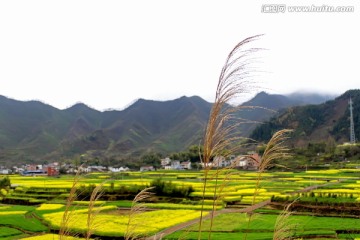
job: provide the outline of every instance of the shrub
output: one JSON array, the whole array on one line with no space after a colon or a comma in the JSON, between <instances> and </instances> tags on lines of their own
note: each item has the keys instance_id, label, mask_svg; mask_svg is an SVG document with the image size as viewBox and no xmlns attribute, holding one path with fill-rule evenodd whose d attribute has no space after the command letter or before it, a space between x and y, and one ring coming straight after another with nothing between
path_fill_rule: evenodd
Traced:
<instances>
[{"instance_id":1,"label":"shrub","mask_svg":"<svg viewBox=\"0 0 360 240\"><path fill-rule=\"evenodd\" d=\"M7 188L11 186L11 184L10 180L8 176L5 177L0 180L0 189L5 188Z\"/></svg>"},{"instance_id":2,"label":"shrub","mask_svg":"<svg viewBox=\"0 0 360 240\"><path fill-rule=\"evenodd\" d=\"M166 182L161 179L156 179L151 182L150 187L153 187L153 191L156 195L161 196L181 197L187 197L195 190L190 186L183 186L179 187L171 182L171 181Z\"/></svg>"}]
</instances>

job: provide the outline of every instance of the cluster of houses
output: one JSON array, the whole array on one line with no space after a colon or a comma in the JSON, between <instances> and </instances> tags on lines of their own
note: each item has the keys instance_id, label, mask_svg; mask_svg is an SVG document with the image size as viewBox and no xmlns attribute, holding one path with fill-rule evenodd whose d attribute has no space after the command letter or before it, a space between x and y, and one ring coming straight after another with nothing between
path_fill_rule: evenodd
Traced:
<instances>
[{"instance_id":1,"label":"cluster of houses","mask_svg":"<svg viewBox=\"0 0 360 240\"><path fill-rule=\"evenodd\" d=\"M0 166L0 175L5 175L13 173L12 172L12 170L4 167L2 166Z\"/></svg>"},{"instance_id":2,"label":"cluster of houses","mask_svg":"<svg viewBox=\"0 0 360 240\"><path fill-rule=\"evenodd\" d=\"M26 176L42 175L45 176L55 176L59 175L59 164L55 162L55 163L48 164L44 165L40 164L28 164L20 166L21 167L14 166L10 169L2 167L0 167L0 174L20 174Z\"/></svg>"},{"instance_id":3,"label":"cluster of houses","mask_svg":"<svg viewBox=\"0 0 360 240\"><path fill-rule=\"evenodd\" d=\"M208 167L221 168L229 167L238 168L249 170L257 170L259 165L261 161L260 156L256 153L252 153L248 155L231 156L227 158L220 156L216 156L213 161L206 164ZM172 160L168 157L161 159L161 169L170 170L192 170L192 165L190 161L186 161ZM139 171L154 171L156 170L154 166L142 166ZM197 163L202 167L204 167L204 163Z\"/></svg>"},{"instance_id":4,"label":"cluster of houses","mask_svg":"<svg viewBox=\"0 0 360 240\"><path fill-rule=\"evenodd\" d=\"M27 164L20 167L15 166L11 169L5 168L0 166L0 174L8 174L17 173L26 176L44 175L49 176L58 176L61 168L63 173L75 173L79 171L86 173L95 172L112 172L114 173L130 171L130 169L126 167L118 167L92 166L82 166L78 167L71 164L64 164L60 165L59 163L55 162L54 163L41 165L43 164L34 165L36 164ZM250 170L257 170L261 160L258 154L254 153L244 156L231 156L227 158L220 156L215 157L212 162L207 163L208 167L220 168L229 167L245 169ZM161 169L170 170L192 170L192 163L189 161L185 161L173 160L167 157L161 160ZM157 169L153 166L141 166L140 169L141 172L148 171L154 171ZM194 164L199 166L204 167L203 163Z\"/></svg>"},{"instance_id":5,"label":"cluster of houses","mask_svg":"<svg viewBox=\"0 0 360 240\"><path fill-rule=\"evenodd\" d=\"M113 173L130 171L130 169L126 167L115 167L93 166L82 166L78 167L71 164L63 164L61 165L57 162L49 164L27 164L20 167L15 166L10 169L0 166L0 174L6 175L7 174L20 174L24 176L58 176L60 173L60 168L62 168L62 171L69 174L78 172L79 171L84 173L97 172L115 172Z\"/></svg>"},{"instance_id":6,"label":"cluster of houses","mask_svg":"<svg viewBox=\"0 0 360 240\"><path fill-rule=\"evenodd\" d=\"M226 158L222 156L216 156L211 163L209 163L212 167L216 167L221 168L228 167L239 168L249 170L257 170L261 162L261 160L260 156L256 153L252 153L248 155L231 156L228 158Z\"/></svg>"},{"instance_id":7,"label":"cluster of houses","mask_svg":"<svg viewBox=\"0 0 360 240\"><path fill-rule=\"evenodd\" d=\"M168 157L164 159L161 159L161 165L163 169L170 170L189 170L193 167L191 167L191 162L189 161L185 161L181 162L178 160L172 160Z\"/></svg>"},{"instance_id":8,"label":"cluster of houses","mask_svg":"<svg viewBox=\"0 0 360 240\"><path fill-rule=\"evenodd\" d=\"M192 169L191 162L189 161L182 161L182 162L178 160L172 160L168 157L161 159L161 169L170 170L188 170ZM141 172L148 171L154 171L157 169L153 166L141 166L140 169Z\"/></svg>"}]
</instances>

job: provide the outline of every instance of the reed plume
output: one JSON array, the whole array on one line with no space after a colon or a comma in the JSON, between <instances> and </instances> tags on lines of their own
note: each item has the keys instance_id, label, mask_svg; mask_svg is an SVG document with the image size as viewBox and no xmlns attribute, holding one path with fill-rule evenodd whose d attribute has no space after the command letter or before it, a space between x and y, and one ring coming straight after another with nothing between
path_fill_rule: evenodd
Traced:
<instances>
[{"instance_id":1,"label":"reed plume","mask_svg":"<svg viewBox=\"0 0 360 240\"><path fill-rule=\"evenodd\" d=\"M265 171L265 170L274 165L276 160L281 160L279 159L285 160L290 156L287 148L285 144L285 140L289 138L289 134L293 131L289 129L284 129L276 132L269 141L261 158L251 157L258 167L258 171L256 183L252 201L252 205L256 203L256 199L259 194L262 175ZM249 230L251 220L254 214L249 213L248 223L247 226ZM244 239L247 239L247 232L244 236Z\"/></svg>"},{"instance_id":2,"label":"reed plume","mask_svg":"<svg viewBox=\"0 0 360 240\"><path fill-rule=\"evenodd\" d=\"M137 225L135 221L136 216L140 213L144 211L146 207L145 206L142 202L144 200L154 194L150 191L155 187L148 187L139 192L135 197L132 202L132 205L129 214L128 222L124 236L124 239L127 240L137 239L139 237L139 233L138 235L135 230Z\"/></svg>"},{"instance_id":3,"label":"reed plume","mask_svg":"<svg viewBox=\"0 0 360 240\"><path fill-rule=\"evenodd\" d=\"M95 187L91 194L88 207L87 222L87 230L85 234L85 238L88 240L97 228L99 225L99 223L95 223L96 216L97 216L101 209L99 206L95 207L96 206L96 202L101 198L104 193L103 188L105 181Z\"/></svg>"},{"instance_id":4,"label":"reed plume","mask_svg":"<svg viewBox=\"0 0 360 240\"><path fill-rule=\"evenodd\" d=\"M284 209L278 216L275 223L274 231L273 240L282 240L291 239L291 238L294 234L294 228L297 226L293 223L291 223L289 217L291 216L292 212L289 210L291 206L294 202L293 202L289 204L284 208Z\"/></svg>"},{"instance_id":5,"label":"reed plume","mask_svg":"<svg viewBox=\"0 0 360 240\"><path fill-rule=\"evenodd\" d=\"M259 48L253 48L243 49L245 45L249 44L260 37L262 35L257 35L245 39L237 44L228 55L220 74L216 91L215 100L211 110L208 122L205 131L203 147L203 154L201 158L204 170L203 186L202 207L199 225L198 239L201 239L203 215L203 210L206 188L209 177L209 173L212 167L210 163L211 159L215 156L221 155L225 149L232 153L239 148L238 142L240 138L237 129L241 122L235 120L234 113L240 109L228 107L230 102L242 94L247 93L255 88L251 79L252 73L256 72L252 66L255 60L254 53L260 50ZM214 197L214 204L218 194L215 190ZM208 238L211 238L211 229L210 229ZM212 217L215 209L214 205L213 206ZM215 174L216 180L218 174ZM211 227L212 225L212 218L211 219Z\"/></svg>"},{"instance_id":6,"label":"reed plume","mask_svg":"<svg viewBox=\"0 0 360 240\"><path fill-rule=\"evenodd\" d=\"M257 197L259 192L262 175L265 171L267 169L275 165L275 161L280 159L284 160L290 157L289 150L285 144L286 139L289 139L289 134L293 131L290 129L284 129L278 131L274 133L272 137L269 141L261 158L252 157L252 159L258 167L257 181L256 182L255 191L253 197L252 204L255 204L256 197Z\"/></svg>"},{"instance_id":7,"label":"reed plume","mask_svg":"<svg viewBox=\"0 0 360 240\"><path fill-rule=\"evenodd\" d=\"M72 186L70 190L69 195L66 201L64 213L60 224L59 235L59 239L62 240L66 240L67 236L70 235L70 224L73 220L74 222L75 215L75 211L74 202L77 199L78 195L77 191L80 180L80 175L81 171L80 170L81 166L80 165L72 183Z\"/></svg>"}]
</instances>

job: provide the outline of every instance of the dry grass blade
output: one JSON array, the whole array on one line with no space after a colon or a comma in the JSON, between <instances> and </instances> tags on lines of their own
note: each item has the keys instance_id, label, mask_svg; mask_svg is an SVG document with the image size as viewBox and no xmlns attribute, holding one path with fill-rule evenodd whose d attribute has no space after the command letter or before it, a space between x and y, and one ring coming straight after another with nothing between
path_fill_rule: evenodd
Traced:
<instances>
[{"instance_id":1,"label":"dry grass blade","mask_svg":"<svg viewBox=\"0 0 360 240\"><path fill-rule=\"evenodd\" d=\"M229 54L221 71L216 91L215 101L212 107L205 132L203 154L201 160L204 167L204 177L203 194L202 198L204 201L209 170L211 169L210 162L213 156L221 155L221 152L225 149L233 149L234 144L240 139L236 135L236 129L239 123L232 121L233 119L234 108L230 108L227 104L241 94L254 89L252 85L251 74L254 72L251 66L254 61L253 54L259 50L258 48L250 48L243 50L243 46L259 38L260 34L256 36L250 37L238 43ZM199 225L198 239L201 239L203 215L203 210L202 208ZM211 227L212 225L212 219L211 217ZM214 194L214 199L217 197ZM211 235L211 228L209 232Z\"/></svg>"},{"instance_id":2,"label":"dry grass blade","mask_svg":"<svg viewBox=\"0 0 360 240\"><path fill-rule=\"evenodd\" d=\"M260 183L262 178L262 173L268 168L274 165L276 160L285 159L289 157L288 149L285 145L285 141L288 137L289 133L293 131L289 129L280 130L273 134L272 138L270 139L264 152L262 158L253 158L251 159L257 163L258 169L257 179L255 188L252 201L252 205L256 203L256 199L259 194L260 187ZM251 212L248 221L248 229L252 219L252 215ZM245 234L244 240L247 238L247 234Z\"/></svg>"},{"instance_id":3,"label":"dry grass blade","mask_svg":"<svg viewBox=\"0 0 360 240\"><path fill-rule=\"evenodd\" d=\"M145 207L141 202L147 198L154 194L153 193L149 191L151 190L155 187L150 187L144 189L137 194L132 202L132 206L129 213L129 217L124 237L125 240L135 239L139 236L136 232L136 226L135 219L136 215L142 212L145 208Z\"/></svg>"},{"instance_id":4,"label":"dry grass blade","mask_svg":"<svg viewBox=\"0 0 360 240\"><path fill-rule=\"evenodd\" d=\"M258 173L256 185L254 194L253 199L253 204L254 204L260 188L260 183L262 176L262 174L266 169L275 165L275 161L280 159L284 160L288 158L289 156L289 150L285 145L285 140L288 139L288 135L293 131L290 129L282 129L284 130L280 130L273 134L272 138L269 141L261 158L252 158L253 162L254 160L258 167Z\"/></svg>"},{"instance_id":5,"label":"dry grass blade","mask_svg":"<svg viewBox=\"0 0 360 240\"><path fill-rule=\"evenodd\" d=\"M104 192L103 191L103 187L105 183L106 182L102 182L102 183L96 186L92 193L90 197L88 209L87 224L87 230L85 236L86 239L90 239L91 236L99 225L99 223L95 224L95 221L96 217L100 211L101 208L99 207L96 208L96 202L100 199Z\"/></svg>"},{"instance_id":6,"label":"dry grass blade","mask_svg":"<svg viewBox=\"0 0 360 240\"><path fill-rule=\"evenodd\" d=\"M288 139L288 134L293 131L290 129L282 129L284 130L277 131L272 137L268 143L263 155L263 156L259 165L259 172L264 172L266 168L273 166L275 160L280 159L284 159L289 157L288 150L288 148L284 145L286 139Z\"/></svg>"},{"instance_id":7,"label":"dry grass blade","mask_svg":"<svg viewBox=\"0 0 360 240\"><path fill-rule=\"evenodd\" d=\"M292 203L288 205L287 205L284 210L280 213L276 220L274 230L273 240L282 240L291 239L294 234L293 229L294 231L295 225L296 224L291 223L289 219L292 213L293 212L289 211L290 208L293 203Z\"/></svg>"},{"instance_id":8,"label":"dry grass blade","mask_svg":"<svg viewBox=\"0 0 360 240\"><path fill-rule=\"evenodd\" d=\"M75 216L74 215L74 207L73 203L77 198L78 197L77 192L78 186L80 179L80 170L81 166L80 166L75 176L70 191L69 195L66 201L65 208L61 223L60 224L59 235L59 239L61 240L65 240L70 233L70 227L69 227L71 222L74 221Z\"/></svg>"}]
</instances>

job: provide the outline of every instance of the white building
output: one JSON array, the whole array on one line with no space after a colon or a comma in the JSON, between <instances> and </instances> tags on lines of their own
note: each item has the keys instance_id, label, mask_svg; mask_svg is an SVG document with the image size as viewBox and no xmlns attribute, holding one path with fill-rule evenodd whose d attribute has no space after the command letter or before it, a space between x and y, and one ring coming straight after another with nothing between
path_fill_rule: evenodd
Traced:
<instances>
[{"instance_id":1,"label":"white building","mask_svg":"<svg viewBox=\"0 0 360 240\"><path fill-rule=\"evenodd\" d=\"M225 157L221 156L215 156L213 160L213 167L216 167L221 168L226 167L231 165L231 161L226 159Z\"/></svg>"},{"instance_id":2,"label":"white building","mask_svg":"<svg viewBox=\"0 0 360 240\"><path fill-rule=\"evenodd\" d=\"M168 157L164 158L166 159L161 159L161 165L164 169L166 167L164 166L170 165L170 164L172 160Z\"/></svg>"},{"instance_id":3,"label":"white building","mask_svg":"<svg viewBox=\"0 0 360 240\"><path fill-rule=\"evenodd\" d=\"M0 169L0 174L4 174L4 175L12 173L11 172L11 170L9 169Z\"/></svg>"},{"instance_id":4,"label":"white building","mask_svg":"<svg viewBox=\"0 0 360 240\"><path fill-rule=\"evenodd\" d=\"M181 165L182 169L190 170L191 168L191 162L189 161L184 161L186 162L181 162Z\"/></svg>"},{"instance_id":5,"label":"white building","mask_svg":"<svg viewBox=\"0 0 360 240\"><path fill-rule=\"evenodd\" d=\"M144 166L140 167L140 169L141 172L148 171L154 171L155 170L153 166Z\"/></svg>"},{"instance_id":6,"label":"white building","mask_svg":"<svg viewBox=\"0 0 360 240\"><path fill-rule=\"evenodd\" d=\"M124 172L129 171L129 168L127 167L120 167L118 168L110 167L108 168L110 172L115 172L113 173L120 172Z\"/></svg>"},{"instance_id":7,"label":"white building","mask_svg":"<svg viewBox=\"0 0 360 240\"><path fill-rule=\"evenodd\" d=\"M172 162L171 160L171 165L172 169L177 170L182 169L181 165L179 160L173 160Z\"/></svg>"},{"instance_id":8,"label":"white building","mask_svg":"<svg viewBox=\"0 0 360 240\"><path fill-rule=\"evenodd\" d=\"M231 163L233 167L237 167L239 168L256 170L261 162L261 159L259 155L255 153L256 154L246 155L245 156L243 155L237 156L237 157L233 159Z\"/></svg>"}]
</instances>

